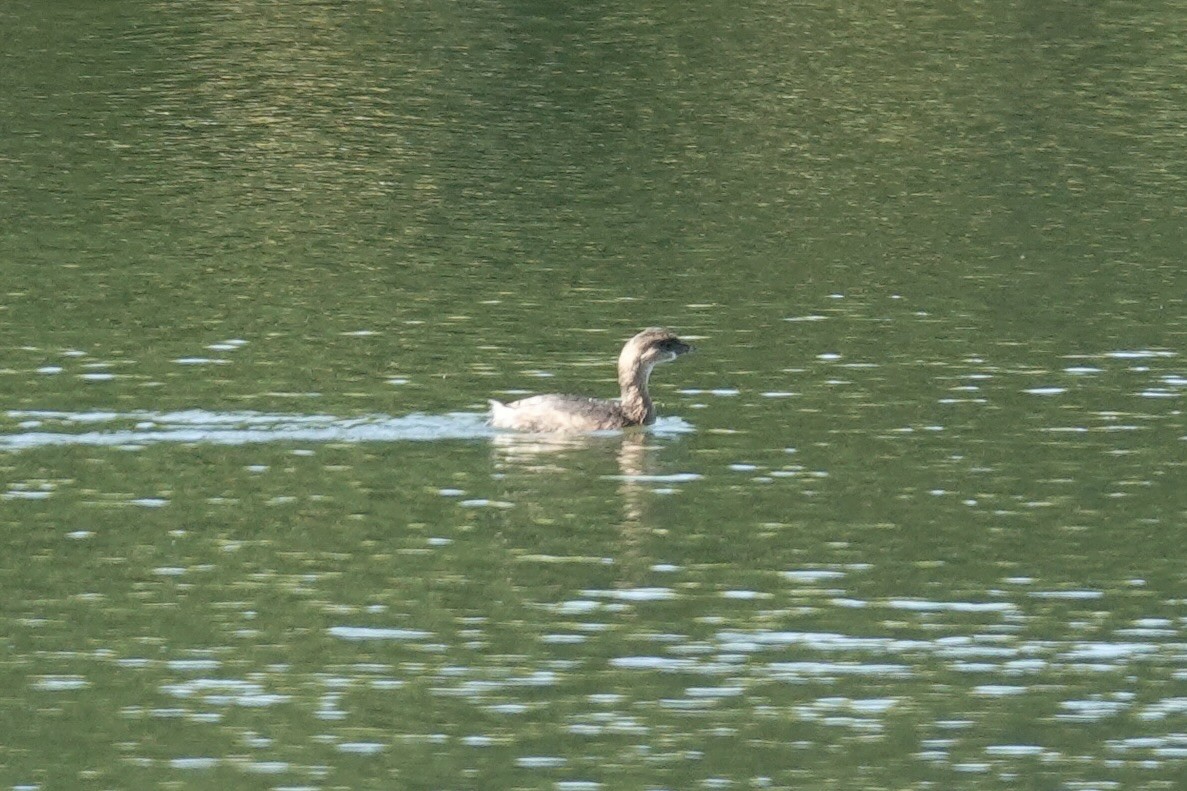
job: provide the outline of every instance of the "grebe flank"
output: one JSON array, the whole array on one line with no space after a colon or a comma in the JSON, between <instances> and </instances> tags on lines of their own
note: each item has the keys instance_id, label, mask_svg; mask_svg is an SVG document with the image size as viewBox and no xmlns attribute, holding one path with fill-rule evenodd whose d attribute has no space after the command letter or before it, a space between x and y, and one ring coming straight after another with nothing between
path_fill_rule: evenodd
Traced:
<instances>
[{"instance_id":1,"label":"grebe flank","mask_svg":"<svg viewBox=\"0 0 1187 791\"><path fill-rule=\"evenodd\" d=\"M581 396L552 394L532 396L506 404L491 399L491 425L498 428L535 432L587 432L653 424L656 418L655 410L648 392L648 380L655 365L672 361L693 350L692 346L682 341L672 332L659 328L649 328L637 334L626 342L618 359L618 380L622 396L617 400L601 399Z\"/></svg>"}]
</instances>

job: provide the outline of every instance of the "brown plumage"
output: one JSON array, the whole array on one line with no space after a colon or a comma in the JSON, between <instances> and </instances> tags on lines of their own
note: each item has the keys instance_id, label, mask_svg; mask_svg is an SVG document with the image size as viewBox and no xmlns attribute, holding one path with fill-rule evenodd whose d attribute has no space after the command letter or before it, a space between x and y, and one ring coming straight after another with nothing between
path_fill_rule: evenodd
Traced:
<instances>
[{"instance_id":1,"label":"brown plumage","mask_svg":"<svg viewBox=\"0 0 1187 791\"><path fill-rule=\"evenodd\" d=\"M585 432L654 424L655 412L647 387L651 371L656 365L672 361L694 348L669 331L658 328L649 328L639 333L626 342L618 359L618 381L620 388L620 399L612 400L570 395L553 394L533 396L507 404L491 399L491 423L493 427L535 432Z\"/></svg>"}]
</instances>

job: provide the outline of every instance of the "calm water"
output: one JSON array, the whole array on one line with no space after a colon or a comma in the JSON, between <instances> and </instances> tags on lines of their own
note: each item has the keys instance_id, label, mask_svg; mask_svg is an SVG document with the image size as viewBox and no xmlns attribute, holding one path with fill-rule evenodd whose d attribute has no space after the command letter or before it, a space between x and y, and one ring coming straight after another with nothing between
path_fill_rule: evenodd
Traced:
<instances>
[{"instance_id":1,"label":"calm water","mask_svg":"<svg viewBox=\"0 0 1187 791\"><path fill-rule=\"evenodd\" d=\"M1187 171L1186 17L1170 3L865 4L391 3L6 2L0 11L0 536L0 788L505 789L1174 789L1187 770L1186 327ZM613 394L612 362L623 339L652 324L693 337L700 351L654 374L662 420L648 433L559 439L498 435L482 421L486 397L555 390Z\"/></svg>"}]
</instances>

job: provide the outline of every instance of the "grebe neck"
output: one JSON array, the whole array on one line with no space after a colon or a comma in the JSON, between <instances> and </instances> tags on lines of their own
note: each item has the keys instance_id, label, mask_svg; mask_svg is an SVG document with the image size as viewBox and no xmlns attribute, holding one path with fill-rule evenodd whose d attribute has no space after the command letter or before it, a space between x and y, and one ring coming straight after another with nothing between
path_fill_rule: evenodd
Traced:
<instances>
[{"instance_id":1,"label":"grebe neck","mask_svg":"<svg viewBox=\"0 0 1187 791\"><path fill-rule=\"evenodd\" d=\"M655 421L655 410L648 392L648 382L653 366L644 364L638 359L628 360L622 359L619 363L618 379L621 391L621 408L626 417L637 425L649 425Z\"/></svg>"}]
</instances>

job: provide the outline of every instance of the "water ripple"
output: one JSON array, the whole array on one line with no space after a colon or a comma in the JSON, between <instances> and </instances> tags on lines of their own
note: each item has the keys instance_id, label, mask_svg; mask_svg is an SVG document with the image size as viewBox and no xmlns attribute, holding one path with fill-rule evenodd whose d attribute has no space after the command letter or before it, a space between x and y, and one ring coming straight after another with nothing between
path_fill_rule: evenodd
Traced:
<instances>
[{"instance_id":1,"label":"water ripple","mask_svg":"<svg viewBox=\"0 0 1187 791\"><path fill-rule=\"evenodd\" d=\"M428 441L450 439L477 439L493 436L494 432L487 424L485 415L477 413L448 413L443 415L413 414L401 417L375 415L347 418L329 415L270 414L247 411L222 413L202 409L162 413L149 411L107 412L8 411L7 417L21 421L21 427L37 430L0 434L0 450L17 451L50 446L103 446L122 447L166 443L194 443L236 445L286 441L324 442L354 442Z\"/></svg>"},{"instance_id":2,"label":"water ripple","mask_svg":"<svg viewBox=\"0 0 1187 791\"><path fill-rule=\"evenodd\" d=\"M399 417L377 414L349 417L329 415L271 414L251 411L217 412L197 409L172 412L135 411L125 412L102 411L74 412L38 410L11 410L4 414L24 431L0 433L0 451L18 451L55 446L101 446L131 448L163 443L239 445L279 442L343 442L347 443L489 439L513 441L537 439L541 436L498 433L488 423L486 413L455 412L436 415L415 413ZM657 435L688 433L693 428L678 418L665 418L650 428Z\"/></svg>"}]
</instances>

